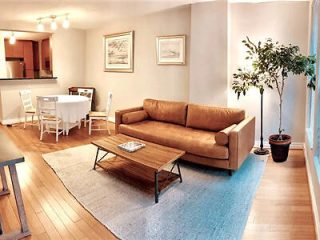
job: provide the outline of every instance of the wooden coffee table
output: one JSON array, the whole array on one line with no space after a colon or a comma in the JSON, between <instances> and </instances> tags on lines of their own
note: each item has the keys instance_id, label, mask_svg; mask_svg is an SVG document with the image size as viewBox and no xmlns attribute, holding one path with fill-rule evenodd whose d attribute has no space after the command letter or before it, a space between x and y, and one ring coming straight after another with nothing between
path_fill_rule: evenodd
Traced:
<instances>
[{"instance_id":1,"label":"wooden coffee table","mask_svg":"<svg viewBox=\"0 0 320 240\"><path fill-rule=\"evenodd\" d=\"M166 176L167 180L169 176L172 177L176 177L173 179L180 179L180 182L182 182L182 178L179 163L179 158L185 154L185 151L180 150L148 142L138 139L121 134L111 136L103 139L92 142L97 148L93 169L95 170L97 165L107 170L106 168L106 164L111 164L112 160L108 159L103 160L107 154L111 153L121 158L130 163L132 167L138 170L134 172L140 172L142 175L145 171L145 169L151 169L154 173L154 189L155 203L158 203L161 188L159 188L159 177L161 172L161 176ZM131 153L125 151L118 148L118 145L129 141L137 141L145 144L145 147L135 152ZM172 164L171 170L167 172L164 168L171 164ZM99 157L99 153L101 150L105 152L102 157ZM178 173L173 172L176 165Z\"/></svg>"}]
</instances>

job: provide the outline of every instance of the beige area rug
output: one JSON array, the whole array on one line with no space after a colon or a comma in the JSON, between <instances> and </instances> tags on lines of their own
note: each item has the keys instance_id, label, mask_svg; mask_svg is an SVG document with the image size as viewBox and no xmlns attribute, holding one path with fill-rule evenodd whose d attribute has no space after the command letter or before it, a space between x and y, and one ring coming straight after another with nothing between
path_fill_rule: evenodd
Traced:
<instances>
[{"instance_id":1,"label":"beige area rug","mask_svg":"<svg viewBox=\"0 0 320 240\"><path fill-rule=\"evenodd\" d=\"M230 178L225 171L189 164L181 164L183 183L175 182L161 196L158 204L154 204L154 196L118 179L97 167L96 171L92 170L96 151L96 147L92 145L84 145L79 147L71 148L43 155L44 160L48 163L71 193L90 213L110 230L119 238L139 240L150 239L241 239L242 234L247 220L255 192L265 167L265 162L254 155L250 155L241 168Z\"/></svg>"}]
</instances>

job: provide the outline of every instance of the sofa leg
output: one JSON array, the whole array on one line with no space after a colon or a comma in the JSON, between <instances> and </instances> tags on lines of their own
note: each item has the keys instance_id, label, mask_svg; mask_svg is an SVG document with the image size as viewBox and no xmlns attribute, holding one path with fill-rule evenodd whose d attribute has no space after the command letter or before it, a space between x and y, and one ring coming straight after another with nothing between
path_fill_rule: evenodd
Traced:
<instances>
[{"instance_id":1,"label":"sofa leg","mask_svg":"<svg viewBox=\"0 0 320 240\"><path fill-rule=\"evenodd\" d=\"M232 176L233 172L230 168L228 171L228 175L231 176Z\"/></svg>"}]
</instances>

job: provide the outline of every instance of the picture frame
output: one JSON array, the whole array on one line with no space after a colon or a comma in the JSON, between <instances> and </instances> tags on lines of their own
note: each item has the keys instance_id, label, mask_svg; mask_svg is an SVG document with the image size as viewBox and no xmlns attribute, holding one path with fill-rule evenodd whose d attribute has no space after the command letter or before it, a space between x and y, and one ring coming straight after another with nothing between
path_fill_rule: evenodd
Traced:
<instances>
[{"instance_id":1,"label":"picture frame","mask_svg":"<svg viewBox=\"0 0 320 240\"><path fill-rule=\"evenodd\" d=\"M183 65L187 62L185 61L186 57L185 55L186 49L186 35L171 35L169 36L159 36L156 38L157 54L157 64L160 65Z\"/></svg>"},{"instance_id":2,"label":"picture frame","mask_svg":"<svg viewBox=\"0 0 320 240\"><path fill-rule=\"evenodd\" d=\"M104 72L133 72L134 68L134 31L128 31L130 32L125 32L113 34L104 35Z\"/></svg>"}]
</instances>

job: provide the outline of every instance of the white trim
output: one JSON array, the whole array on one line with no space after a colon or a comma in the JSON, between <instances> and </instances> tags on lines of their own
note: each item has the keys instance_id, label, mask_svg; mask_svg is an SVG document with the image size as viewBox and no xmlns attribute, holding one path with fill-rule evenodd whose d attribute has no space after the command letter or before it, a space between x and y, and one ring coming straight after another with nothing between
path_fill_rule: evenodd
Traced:
<instances>
[{"instance_id":1,"label":"white trim","mask_svg":"<svg viewBox=\"0 0 320 240\"><path fill-rule=\"evenodd\" d=\"M115 123L115 117L108 117L108 121L114 123Z\"/></svg>"},{"instance_id":2,"label":"white trim","mask_svg":"<svg viewBox=\"0 0 320 240\"><path fill-rule=\"evenodd\" d=\"M309 163L310 159L309 159L305 145L304 146L304 151L306 166L308 182L311 199L312 208L314 220L315 225L316 239L319 239L320 227L320 221L318 213L318 208L316 202L316 198L314 190L314 187L312 179L310 167Z\"/></svg>"},{"instance_id":3,"label":"white trim","mask_svg":"<svg viewBox=\"0 0 320 240\"><path fill-rule=\"evenodd\" d=\"M26 118L22 117L20 118L6 119L2 119L1 122L2 125L10 125L19 123L23 123L25 119ZM31 116L28 116L27 119L27 121L31 121L32 120ZM38 119L36 115L34 116L34 120L37 120Z\"/></svg>"},{"instance_id":4,"label":"white trim","mask_svg":"<svg viewBox=\"0 0 320 240\"><path fill-rule=\"evenodd\" d=\"M302 142L292 142L290 146L290 149L302 149L300 150L304 149L304 143ZM265 141L263 142L264 148L268 148L269 150L270 146L268 141ZM255 141L254 147L260 147L260 141Z\"/></svg>"}]
</instances>

